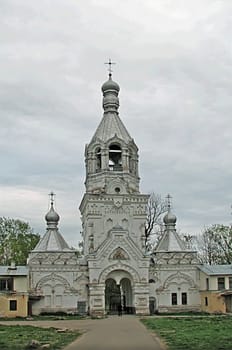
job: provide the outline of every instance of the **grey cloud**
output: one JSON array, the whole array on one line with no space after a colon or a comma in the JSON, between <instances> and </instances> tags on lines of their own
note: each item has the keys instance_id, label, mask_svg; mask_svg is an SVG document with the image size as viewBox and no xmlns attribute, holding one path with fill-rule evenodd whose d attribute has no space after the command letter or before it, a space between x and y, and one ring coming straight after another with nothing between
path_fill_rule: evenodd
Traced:
<instances>
[{"instance_id":1,"label":"grey cloud","mask_svg":"<svg viewBox=\"0 0 232 350\"><path fill-rule=\"evenodd\" d=\"M46 0L40 2L8 0L0 3L1 42L0 75L0 102L1 114L0 145L1 149L0 206L3 215L24 218L37 230L43 233L45 229L44 215L47 209L47 194L51 189L57 192L57 204L61 218L61 232L70 244L77 245L81 224L77 208L84 192L84 147L90 140L102 116L102 102L101 85L107 78L104 62L110 57L118 63L114 68L114 78L120 85L120 116L140 149L141 190L145 192L155 191L165 196L168 191L172 194L179 227L184 231L199 232L205 224L219 222L227 223L230 219L231 188L231 132L231 55L230 40L231 34L230 15L232 4L228 1L201 0L189 1L148 1L128 0L114 4L106 0L90 1L71 1L57 0L55 4Z\"/></svg>"}]
</instances>

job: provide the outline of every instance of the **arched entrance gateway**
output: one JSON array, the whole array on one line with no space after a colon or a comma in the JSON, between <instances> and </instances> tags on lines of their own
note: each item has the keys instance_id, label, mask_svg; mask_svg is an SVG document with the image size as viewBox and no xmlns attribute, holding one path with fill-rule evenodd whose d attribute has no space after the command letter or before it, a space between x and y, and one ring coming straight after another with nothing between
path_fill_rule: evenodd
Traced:
<instances>
[{"instance_id":1,"label":"arched entrance gateway","mask_svg":"<svg viewBox=\"0 0 232 350\"><path fill-rule=\"evenodd\" d=\"M129 314L134 313L135 309L133 303L132 277L128 273L124 271L114 271L108 275L105 284L105 312L108 314L113 314L117 313L120 306L123 312Z\"/></svg>"}]
</instances>

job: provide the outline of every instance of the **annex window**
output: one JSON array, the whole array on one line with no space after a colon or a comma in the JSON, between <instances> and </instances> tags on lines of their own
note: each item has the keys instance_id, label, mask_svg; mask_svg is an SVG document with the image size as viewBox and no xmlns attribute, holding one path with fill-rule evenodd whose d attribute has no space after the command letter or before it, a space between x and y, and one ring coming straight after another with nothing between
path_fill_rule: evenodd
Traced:
<instances>
[{"instance_id":1,"label":"annex window","mask_svg":"<svg viewBox=\"0 0 232 350\"><path fill-rule=\"evenodd\" d=\"M171 299L172 305L177 305L177 293L172 293L171 295Z\"/></svg>"},{"instance_id":2,"label":"annex window","mask_svg":"<svg viewBox=\"0 0 232 350\"><path fill-rule=\"evenodd\" d=\"M206 290L209 290L209 278L206 278Z\"/></svg>"},{"instance_id":3,"label":"annex window","mask_svg":"<svg viewBox=\"0 0 232 350\"><path fill-rule=\"evenodd\" d=\"M122 171L122 151L120 146L118 145L112 144L109 148L109 169L115 171Z\"/></svg>"},{"instance_id":4,"label":"annex window","mask_svg":"<svg viewBox=\"0 0 232 350\"><path fill-rule=\"evenodd\" d=\"M229 289L232 289L232 277L229 277Z\"/></svg>"},{"instance_id":5,"label":"annex window","mask_svg":"<svg viewBox=\"0 0 232 350\"><path fill-rule=\"evenodd\" d=\"M0 291L12 291L13 289L13 278L7 278L3 279L0 279Z\"/></svg>"},{"instance_id":6,"label":"annex window","mask_svg":"<svg viewBox=\"0 0 232 350\"><path fill-rule=\"evenodd\" d=\"M225 278L223 277L218 277L218 290L222 290L225 289Z\"/></svg>"},{"instance_id":7,"label":"annex window","mask_svg":"<svg viewBox=\"0 0 232 350\"><path fill-rule=\"evenodd\" d=\"M17 300L10 300L9 303L9 307L10 311L16 311L17 309Z\"/></svg>"},{"instance_id":8,"label":"annex window","mask_svg":"<svg viewBox=\"0 0 232 350\"><path fill-rule=\"evenodd\" d=\"M205 306L208 306L208 297L205 297Z\"/></svg>"},{"instance_id":9,"label":"annex window","mask_svg":"<svg viewBox=\"0 0 232 350\"><path fill-rule=\"evenodd\" d=\"M96 154L96 172L99 172L100 171L102 166L101 157L101 148L97 148L96 151L95 156Z\"/></svg>"},{"instance_id":10,"label":"annex window","mask_svg":"<svg viewBox=\"0 0 232 350\"><path fill-rule=\"evenodd\" d=\"M187 305L187 293L185 292L184 291L181 295L182 301L182 305Z\"/></svg>"}]
</instances>

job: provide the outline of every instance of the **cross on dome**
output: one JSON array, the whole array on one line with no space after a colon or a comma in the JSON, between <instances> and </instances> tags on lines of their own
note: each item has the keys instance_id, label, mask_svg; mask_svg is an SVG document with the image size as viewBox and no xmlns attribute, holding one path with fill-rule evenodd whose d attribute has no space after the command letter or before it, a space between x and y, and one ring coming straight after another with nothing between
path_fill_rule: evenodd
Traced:
<instances>
[{"instance_id":1,"label":"cross on dome","mask_svg":"<svg viewBox=\"0 0 232 350\"><path fill-rule=\"evenodd\" d=\"M167 200L167 205L168 209L171 209L171 203L172 197L169 193L166 198Z\"/></svg>"},{"instance_id":2,"label":"cross on dome","mask_svg":"<svg viewBox=\"0 0 232 350\"><path fill-rule=\"evenodd\" d=\"M109 73L109 77L113 76L112 75L113 70L112 69L112 65L117 63L111 61L111 58L109 58L109 61L104 63L104 64L109 65L108 69Z\"/></svg>"},{"instance_id":3,"label":"cross on dome","mask_svg":"<svg viewBox=\"0 0 232 350\"><path fill-rule=\"evenodd\" d=\"M52 190L49 194L50 198L50 202L52 206L54 204L55 196L56 195Z\"/></svg>"}]
</instances>

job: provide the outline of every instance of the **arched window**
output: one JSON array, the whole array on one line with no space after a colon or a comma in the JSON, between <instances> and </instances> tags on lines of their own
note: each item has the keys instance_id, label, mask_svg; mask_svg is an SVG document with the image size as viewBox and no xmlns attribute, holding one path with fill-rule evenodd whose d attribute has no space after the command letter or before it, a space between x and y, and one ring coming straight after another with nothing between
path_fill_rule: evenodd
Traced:
<instances>
[{"instance_id":1,"label":"arched window","mask_svg":"<svg viewBox=\"0 0 232 350\"><path fill-rule=\"evenodd\" d=\"M111 144L109 148L109 169L113 171L122 171L122 151L120 146L115 144Z\"/></svg>"},{"instance_id":2,"label":"arched window","mask_svg":"<svg viewBox=\"0 0 232 350\"><path fill-rule=\"evenodd\" d=\"M96 172L102 171L101 170L101 148L97 148L96 151L95 156L96 154Z\"/></svg>"}]
</instances>

